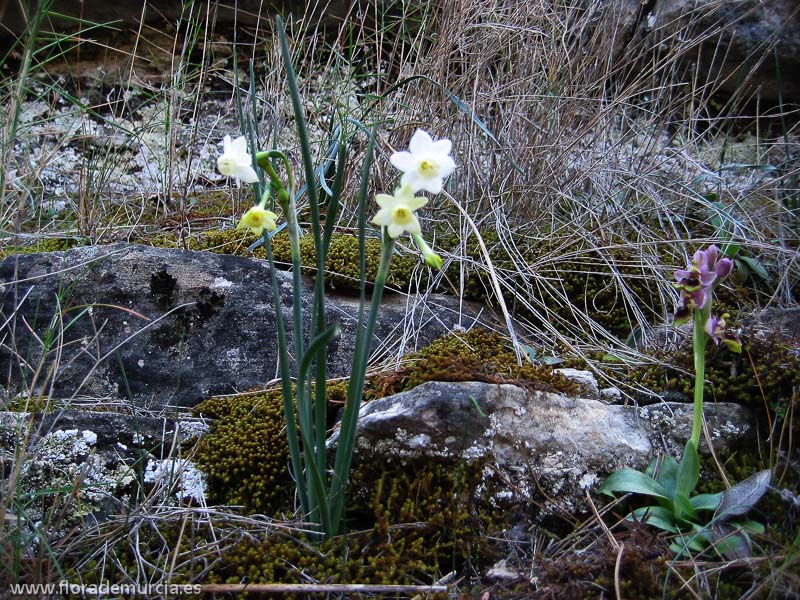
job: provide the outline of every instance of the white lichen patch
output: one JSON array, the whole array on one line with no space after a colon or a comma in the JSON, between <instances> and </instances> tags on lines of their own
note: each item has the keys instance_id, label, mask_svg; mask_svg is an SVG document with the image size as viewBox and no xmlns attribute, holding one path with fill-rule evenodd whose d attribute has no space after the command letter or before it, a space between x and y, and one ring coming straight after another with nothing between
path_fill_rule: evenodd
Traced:
<instances>
[{"instance_id":1,"label":"white lichen patch","mask_svg":"<svg viewBox=\"0 0 800 600\"><path fill-rule=\"evenodd\" d=\"M36 520L43 522L58 514L58 522L46 523L49 535L53 538L59 538L71 529L81 524L86 517L102 509L105 503L112 502L124 497L126 488L135 480L134 473L129 466L112 459L107 459L96 452L97 434L89 430L65 429L53 431L43 436L32 447L21 468L16 494L17 499L26 503L26 516L29 520L28 527L33 528Z\"/></svg>"},{"instance_id":2,"label":"white lichen patch","mask_svg":"<svg viewBox=\"0 0 800 600\"><path fill-rule=\"evenodd\" d=\"M186 459L160 460L149 459L144 474L144 483L167 485L174 496L179 499L191 499L205 506L206 491L207 488L205 474L201 471L190 461Z\"/></svg>"},{"instance_id":3,"label":"white lichen patch","mask_svg":"<svg viewBox=\"0 0 800 600\"><path fill-rule=\"evenodd\" d=\"M233 282L230 281L222 277L217 277L213 280L212 287L215 288L221 288L226 289L233 286Z\"/></svg>"},{"instance_id":4,"label":"white lichen patch","mask_svg":"<svg viewBox=\"0 0 800 600\"><path fill-rule=\"evenodd\" d=\"M593 488L599 483L599 479L596 473L587 472L582 475L578 482L579 487L584 490Z\"/></svg>"},{"instance_id":5,"label":"white lichen patch","mask_svg":"<svg viewBox=\"0 0 800 600\"><path fill-rule=\"evenodd\" d=\"M207 434L210 430L210 427L208 423L201 419L186 419L178 422L179 433L182 441L186 441L200 438Z\"/></svg>"},{"instance_id":6,"label":"white lichen patch","mask_svg":"<svg viewBox=\"0 0 800 600\"><path fill-rule=\"evenodd\" d=\"M54 464L74 461L89 454L96 443L98 437L93 432L86 430L79 433L77 429L55 431L43 436L37 446L36 459L42 463L50 463Z\"/></svg>"}]
</instances>

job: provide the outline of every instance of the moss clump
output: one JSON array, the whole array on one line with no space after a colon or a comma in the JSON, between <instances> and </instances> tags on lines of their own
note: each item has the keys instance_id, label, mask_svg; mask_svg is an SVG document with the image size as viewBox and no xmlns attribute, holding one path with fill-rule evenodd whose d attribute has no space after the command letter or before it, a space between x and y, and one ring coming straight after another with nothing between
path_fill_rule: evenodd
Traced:
<instances>
[{"instance_id":1,"label":"moss clump","mask_svg":"<svg viewBox=\"0 0 800 600\"><path fill-rule=\"evenodd\" d=\"M210 399L194 407L194 413L216 420L210 433L199 442L196 458L198 465L208 476L210 502L241 505L251 512L267 512L286 503L292 486L288 472L288 449L283 426L284 420L282 399L279 390L260 394Z\"/></svg>"},{"instance_id":2,"label":"moss clump","mask_svg":"<svg viewBox=\"0 0 800 600\"><path fill-rule=\"evenodd\" d=\"M446 335L436 340L429 346L410 356L410 365L392 373L377 375L373 381L367 395L369 399L386 396L408 390L427 381L482 381L492 383L511 383L532 389L561 392L574 395L579 392L578 384L553 371L552 367L525 362L520 366L509 342L497 333L482 328L473 328L470 332Z\"/></svg>"},{"instance_id":3,"label":"moss clump","mask_svg":"<svg viewBox=\"0 0 800 600\"><path fill-rule=\"evenodd\" d=\"M251 233L243 230L226 229L209 231L181 242L174 236L167 235L139 241L159 247L181 247L185 249L266 259L266 253L262 245L249 252L248 247L259 239ZM354 235L334 234L331 240L326 265L326 281L331 288L347 291L359 290L359 279L358 240ZM394 255L386 285L400 289L407 289L415 266L419 260L414 254ZM365 242L366 281L372 282L377 274L381 248L381 240L369 237ZM313 235L308 234L301 237L300 244L302 269L305 274L316 273L316 258ZM272 248L275 261L280 265L291 265L291 253L288 235L285 230L272 237Z\"/></svg>"},{"instance_id":4,"label":"moss clump","mask_svg":"<svg viewBox=\"0 0 800 600\"><path fill-rule=\"evenodd\" d=\"M111 547L112 564L134 580L164 575L156 571L163 561L180 550L181 559L170 572L172 583L200 581L205 584L278 583L343 583L416 585L433 582L452 571L470 576L489 567L501 556L497 542L493 541L498 526L492 523L494 511L477 503L472 492L480 479L484 465L466 466L453 470L452 466L421 462L412 464L363 465L355 469L351 480L352 498L347 514L351 533L327 540L313 540L292 529L248 530L256 524L244 523L210 522L207 516L197 519L190 515L188 524L179 519L147 521L146 526L137 527L137 535ZM78 565L62 563L65 573L76 573L74 579L92 583L103 570L76 554ZM146 572L151 564L141 564L141 555L152 559L153 574ZM429 598L447 598L444 593Z\"/></svg>"},{"instance_id":5,"label":"moss clump","mask_svg":"<svg viewBox=\"0 0 800 600\"><path fill-rule=\"evenodd\" d=\"M471 489L480 479L482 466L466 466L455 471L449 466L419 463L388 466L362 465L353 471L348 518L350 528L359 532L324 541L276 535L262 540L247 538L229 549L208 575L207 583L272 582L297 582L313 580L328 583L410 584L434 581L451 570L461 571L468 565L485 565L496 559L496 549L486 539L490 519L479 515L491 515L491 511L477 509Z\"/></svg>"},{"instance_id":6,"label":"moss clump","mask_svg":"<svg viewBox=\"0 0 800 600\"><path fill-rule=\"evenodd\" d=\"M31 396L20 395L6 400L0 399L0 410L16 412L25 412L35 414L54 412L65 407L64 402L60 400L41 395Z\"/></svg>"},{"instance_id":7,"label":"moss clump","mask_svg":"<svg viewBox=\"0 0 800 600\"><path fill-rule=\"evenodd\" d=\"M740 403L762 414L766 404L778 415L786 413L795 392L800 386L800 359L794 351L783 344L758 339L744 340L742 354L732 353L723 346L707 350L705 372L706 384L704 394L707 401L720 401ZM657 356L663 364L649 366L631 371L630 377L649 389L660 393L675 392L689 398L693 397L694 378L685 374L694 372L692 348L688 345L678 351Z\"/></svg>"},{"instance_id":8,"label":"moss clump","mask_svg":"<svg viewBox=\"0 0 800 600\"><path fill-rule=\"evenodd\" d=\"M359 256L358 239L351 235L334 235L331 240L326 263L326 281L332 288L353 291L359 289ZM395 255L392 260L387 281L388 286L407 290L414 267L418 262L418 258L410 254ZM377 274L381 251L381 240L373 237L365 239L365 269L367 281L374 281ZM305 235L301 241L302 264L312 273L317 270L308 266L315 265L316 259L312 235Z\"/></svg>"},{"instance_id":9,"label":"moss clump","mask_svg":"<svg viewBox=\"0 0 800 600\"><path fill-rule=\"evenodd\" d=\"M28 245L18 246L7 246L0 248L0 260L14 254L29 254L49 252L64 251L74 247L85 245L88 243L88 239L69 237L63 238L50 238L40 239L33 243Z\"/></svg>"}]
</instances>

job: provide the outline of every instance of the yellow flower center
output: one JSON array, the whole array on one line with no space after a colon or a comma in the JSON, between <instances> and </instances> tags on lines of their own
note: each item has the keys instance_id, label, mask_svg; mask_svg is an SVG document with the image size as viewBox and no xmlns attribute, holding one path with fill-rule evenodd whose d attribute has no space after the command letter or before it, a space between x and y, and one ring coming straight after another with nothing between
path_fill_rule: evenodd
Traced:
<instances>
[{"instance_id":1,"label":"yellow flower center","mask_svg":"<svg viewBox=\"0 0 800 600\"><path fill-rule=\"evenodd\" d=\"M438 172L438 168L435 162L432 162L428 160L422 160L419 165L419 171L423 176L428 177L433 177L437 176Z\"/></svg>"},{"instance_id":2,"label":"yellow flower center","mask_svg":"<svg viewBox=\"0 0 800 600\"><path fill-rule=\"evenodd\" d=\"M263 227L265 220L265 214L259 211L252 210L247 213L243 216L243 221L247 227Z\"/></svg>"},{"instance_id":3,"label":"yellow flower center","mask_svg":"<svg viewBox=\"0 0 800 600\"><path fill-rule=\"evenodd\" d=\"M219 157L218 162L218 168L221 173L225 175L229 175L232 170L232 166L230 158L224 157Z\"/></svg>"},{"instance_id":4,"label":"yellow flower center","mask_svg":"<svg viewBox=\"0 0 800 600\"><path fill-rule=\"evenodd\" d=\"M410 223L413 219L413 213L408 207L404 206L400 206L395 208L392 214L393 220L396 224L404 225Z\"/></svg>"}]
</instances>

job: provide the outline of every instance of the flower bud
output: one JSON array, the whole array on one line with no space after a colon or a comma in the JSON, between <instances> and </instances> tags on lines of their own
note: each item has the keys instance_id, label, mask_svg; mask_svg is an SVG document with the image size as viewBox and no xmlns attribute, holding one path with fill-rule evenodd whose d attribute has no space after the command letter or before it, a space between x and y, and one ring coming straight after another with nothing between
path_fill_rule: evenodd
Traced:
<instances>
[{"instance_id":1,"label":"flower bud","mask_svg":"<svg viewBox=\"0 0 800 600\"><path fill-rule=\"evenodd\" d=\"M431 249L420 234L411 234L418 248L421 252L426 263L430 267L439 270L442 268L443 262L442 258Z\"/></svg>"}]
</instances>

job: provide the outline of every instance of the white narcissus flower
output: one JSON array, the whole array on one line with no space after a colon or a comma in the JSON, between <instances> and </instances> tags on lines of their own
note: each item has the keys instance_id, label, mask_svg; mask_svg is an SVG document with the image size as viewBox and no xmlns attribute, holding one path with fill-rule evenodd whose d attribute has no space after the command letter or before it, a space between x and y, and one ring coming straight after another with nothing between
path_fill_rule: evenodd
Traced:
<instances>
[{"instance_id":1,"label":"white narcissus flower","mask_svg":"<svg viewBox=\"0 0 800 600\"><path fill-rule=\"evenodd\" d=\"M390 163L403 172L400 185L410 185L414 192L424 190L434 194L441 192L444 179L450 175L455 168L455 163L449 155L452 148L452 142L446 138L434 142L428 133L418 129L413 135L409 144L409 151L397 152L390 157Z\"/></svg>"},{"instance_id":2,"label":"white narcissus flower","mask_svg":"<svg viewBox=\"0 0 800 600\"><path fill-rule=\"evenodd\" d=\"M376 194L376 201L381 208L373 219L371 223L385 227L390 238L396 238L406 231L412 234L420 234L421 230L419 222L413 211L423 207L427 202L427 198L414 196L414 191L410 185L403 185L395 191L393 196L385 194Z\"/></svg>"},{"instance_id":3,"label":"white narcissus flower","mask_svg":"<svg viewBox=\"0 0 800 600\"><path fill-rule=\"evenodd\" d=\"M217 158L217 166L220 173L227 176L235 177L237 181L237 185L241 185L241 181L248 183L254 183L259 179L252 165L252 160L247 148L245 136L241 136L232 141L229 135L226 135L223 140L223 154Z\"/></svg>"},{"instance_id":4,"label":"white narcissus flower","mask_svg":"<svg viewBox=\"0 0 800 600\"><path fill-rule=\"evenodd\" d=\"M250 208L243 216L237 226L237 230L245 228L249 229L258 236L262 235L264 230L271 231L275 230L277 226L276 222L277 216L274 212L265 209L264 204L264 200L257 205Z\"/></svg>"}]
</instances>

